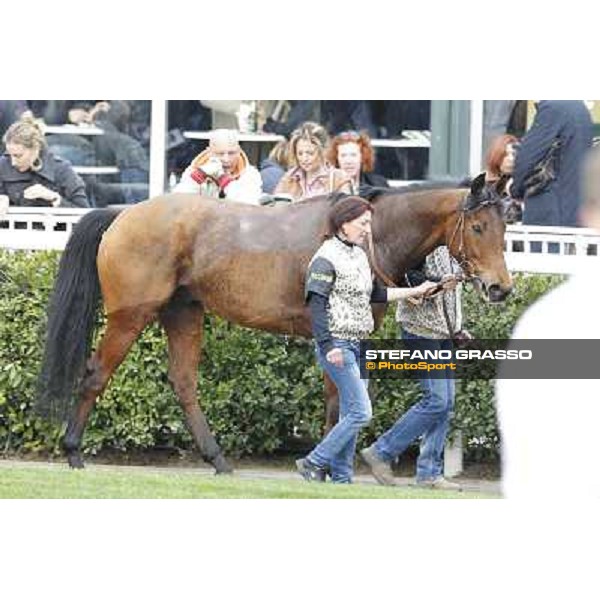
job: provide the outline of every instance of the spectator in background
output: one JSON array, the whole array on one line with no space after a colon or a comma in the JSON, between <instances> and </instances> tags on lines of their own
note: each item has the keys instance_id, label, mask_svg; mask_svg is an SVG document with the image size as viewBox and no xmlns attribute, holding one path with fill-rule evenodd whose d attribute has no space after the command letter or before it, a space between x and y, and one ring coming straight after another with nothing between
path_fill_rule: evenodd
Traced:
<instances>
[{"instance_id":1,"label":"spectator in background","mask_svg":"<svg viewBox=\"0 0 600 600\"><path fill-rule=\"evenodd\" d=\"M7 196L11 205L20 206L89 207L83 180L74 171L70 164L47 150L44 135L38 123L29 115L10 126L3 139L6 147L6 155L0 158L0 202L6 203Z\"/></svg>"},{"instance_id":2,"label":"spectator in background","mask_svg":"<svg viewBox=\"0 0 600 600\"><path fill-rule=\"evenodd\" d=\"M27 102L22 100L21 101L9 100L2 100L0 103L0 136L3 136L11 124L20 119L23 114L28 110Z\"/></svg>"},{"instance_id":3,"label":"spectator in background","mask_svg":"<svg viewBox=\"0 0 600 600\"><path fill-rule=\"evenodd\" d=\"M353 129L366 131L374 137L377 133L377 129L373 121L370 101L360 100L329 100L325 101L307 100L291 100L275 102L270 114L266 115L266 121L263 126L264 131L278 134L289 137L293 131L306 122L320 122L330 134L336 134L342 131Z\"/></svg>"},{"instance_id":4,"label":"spectator in background","mask_svg":"<svg viewBox=\"0 0 600 600\"><path fill-rule=\"evenodd\" d=\"M344 171L351 181L352 193L358 194L360 186L368 185L374 187L390 187L386 178L373 172L375 157L374 151L368 134L364 131L359 133L354 131L347 131L339 134L334 137L327 153L327 157L330 164Z\"/></svg>"},{"instance_id":5,"label":"spectator in background","mask_svg":"<svg viewBox=\"0 0 600 600\"><path fill-rule=\"evenodd\" d=\"M262 181L258 170L250 164L246 154L240 149L237 130L218 129L211 132L208 148L199 154L184 172L180 181L174 188L174 193L189 193L253 204L257 204L262 193Z\"/></svg>"},{"instance_id":6,"label":"spectator in background","mask_svg":"<svg viewBox=\"0 0 600 600\"><path fill-rule=\"evenodd\" d=\"M120 183L119 189L121 197L111 202L132 204L148 198L149 168L149 159L146 151L140 142L129 135L121 131L127 127L131 112L127 103L122 101L111 101L96 104L90 112L91 122L103 130L103 135L94 136L93 141L97 160L101 164L118 166ZM97 184L95 189L97 193L101 191L101 185Z\"/></svg>"},{"instance_id":7,"label":"spectator in background","mask_svg":"<svg viewBox=\"0 0 600 600\"><path fill-rule=\"evenodd\" d=\"M325 100L321 102L321 121L332 136L333 135L349 130L365 131L369 136L377 136L377 128L373 120L370 101L360 100Z\"/></svg>"},{"instance_id":8,"label":"spectator in background","mask_svg":"<svg viewBox=\"0 0 600 600\"><path fill-rule=\"evenodd\" d=\"M87 126L96 126L103 130L103 135L90 136L63 134L55 134L47 136L47 144L52 153L61 156L77 166L115 166L119 169L118 176L102 175L100 179L93 175L85 176L88 186L98 205L103 206L109 204L134 203L148 197L149 163L147 152L140 141L128 134L132 129L132 107L136 106L138 111L147 111L149 125L149 102L114 100L76 100L74 101L31 101L31 107L34 114L48 124L63 124L68 123L81 126L83 132ZM141 132L142 123L136 122L137 132Z\"/></svg>"},{"instance_id":9,"label":"spectator in background","mask_svg":"<svg viewBox=\"0 0 600 600\"><path fill-rule=\"evenodd\" d=\"M262 180L262 185L263 191L267 194L272 194L275 188L289 166L288 161L288 141L284 139L276 144L272 149L268 157L261 162L260 169L260 173Z\"/></svg>"},{"instance_id":10,"label":"spectator in background","mask_svg":"<svg viewBox=\"0 0 600 600\"><path fill-rule=\"evenodd\" d=\"M352 188L349 177L342 171L331 166L327 162L325 153L329 142L329 137L324 127L312 122L307 122L292 133L289 145L289 152L290 162L294 165L281 179L275 189L274 194L288 194L296 201L316 196L339 192L351 193Z\"/></svg>"},{"instance_id":11,"label":"spectator in background","mask_svg":"<svg viewBox=\"0 0 600 600\"><path fill-rule=\"evenodd\" d=\"M524 201L523 224L530 225L577 226L577 214L580 202L580 169L585 153L592 145L593 127L590 114L583 101L540 101L537 105L537 113L530 129L523 138L515 162L511 195Z\"/></svg>"},{"instance_id":12,"label":"spectator in background","mask_svg":"<svg viewBox=\"0 0 600 600\"><path fill-rule=\"evenodd\" d=\"M167 147L168 154L167 169L169 173L175 173L178 178L198 153L199 149L198 142L186 139L183 134L185 130L198 131L204 131L212 129L211 122L211 111L197 100L172 100L168 103L168 124Z\"/></svg>"},{"instance_id":13,"label":"spectator in background","mask_svg":"<svg viewBox=\"0 0 600 600\"><path fill-rule=\"evenodd\" d=\"M431 129L431 101L425 100L387 100L385 101L372 101L372 112L379 131L378 136L387 139L401 138L404 130L415 130L422 131ZM390 148L382 152L378 158L379 167L391 179L408 179L419 180L426 179L429 161L429 148Z\"/></svg>"},{"instance_id":14,"label":"spectator in background","mask_svg":"<svg viewBox=\"0 0 600 600\"><path fill-rule=\"evenodd\" d=\"M487 183L497 183L502 177L504 184L499 191L503 196L505 219L508 223L520 222L522 219L522 201L510 197L510 189L516 154L519 142L515 136L506 134L496 137L491 143L486 158L486 168L485 175Z\"/></svg>"},{"instance_id":15,"label":"spectator in background","mask_svg":"<svg viewBox=\"0 0 600 600\"><path fill-rule=\"evenodd\" d=\"M519 137L523 135L526 129L527 111L527 101L521 100L485 100L483 107L483 148L490 148L493 141L500 136L507 134L513 135Z\"/></svg>"},{"instance_id":16,"label":"spectator in background","mask_svg":"<svg viewBox=\"0 0 600 600\"><path fill-rule=\"evenodd\" d=\"M33 116L47 125L83 124L85 115L85 124L90 124L90 120L87 116L88 111L94 106L94 101L82 100L29 100L28 105ZM87 136L62 133L54 133L46 135L46 143L48 148L55 156L59 156L76 166L96 166L96 160L93 142ZM75 119L73 122L69 118L70 114Z\"/></svg>"},{"instance_id":17,"label":"spectator in background","mask_svg":"<svg viewBox=\"0 0 600 600\"><path fill-rule=\"evenodd\" d=\"M293 132L306 122L315 122L317 123L321 121L321 110L320 101L310 100L291 100L287 101L283 100L275 103L270 115L267 115L266 120L263 126L263 131L278 134L289 138Z\"/></svg>"},{"instance_id":18,"label":"spectator in background","mask_svg":"<svg viewBox=\"0 0 600 600\"><path fill-rule=\"evenodd\" d=\"M518 139L512 135L501 135L492 140L486 158L486 182L496 182L504 175L512 175L514 169L515 157L518 144Z\"/></svg>"},{"instance_id":19,"label":"spectator in background","mask_svg":"<svg viewBox=\"0 0 600 600\"><path fill-rule=\"evenodd\" d=\"M502 482L504 495L510 499L543 501L561 501L600 500L600 479L597 474L600 453L597 437L600 409L594 372L590 374L590 379L560 379L552 378L524 379L498 379L496 383L496 396L502 447ZM524 313L517 323L511 338L529 340L575 340L600 339L600 321L597 316L598 310L596 268L587 263L565 282L541 298ZM600 233L600 148L593 148L583 163L583 176L581 188L583 203L579 214L581 224Z\"/></svg>"}]
</instances>

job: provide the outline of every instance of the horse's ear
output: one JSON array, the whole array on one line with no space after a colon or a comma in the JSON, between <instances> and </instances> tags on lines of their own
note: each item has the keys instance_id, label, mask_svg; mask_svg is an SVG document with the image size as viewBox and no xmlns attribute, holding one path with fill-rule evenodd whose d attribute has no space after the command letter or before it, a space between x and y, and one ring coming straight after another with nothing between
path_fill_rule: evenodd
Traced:
<instances>
[{"instance_id":1,"label":"horse's ear","mask_svg":"<svg viewBox=\"0 0 600 600\"><path fill-rule=\"evenodd\" d=\"M471 194L474 196L478 196L482 191L486 183L485 178L485 172L482 172L472 181L471 186Z\"/></svg>"},{"instance_id":2,"label":"horse's ear","mask_svg":"<svg viewBox=\"0 0 600 600\"><path fill-rule=\"evenodd\" d=\"M495 192L499 195L502 196L506 194L506 186L511 177L511 174L503 174L494 185Z\"/></svg>"}]
</instances>

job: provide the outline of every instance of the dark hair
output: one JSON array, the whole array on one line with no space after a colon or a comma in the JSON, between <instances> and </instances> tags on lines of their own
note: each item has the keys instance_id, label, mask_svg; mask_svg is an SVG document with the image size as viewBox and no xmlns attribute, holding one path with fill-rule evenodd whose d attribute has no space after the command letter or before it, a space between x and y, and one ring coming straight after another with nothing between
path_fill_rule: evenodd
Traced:
<instances>
[{"instance_id":1,"label":"dark hair","mask_svg":"<svg viewBox=\"0 0 600 600\"><path fill-rule=\"evenodd\" d=\"M367 201L362 198L355 196L350 196L334 203L329 211L327 219L327 229L324 237L329 238L338 233L343 224L353 220L359 217L367 211L373 212L373 206Z\"/></svg>"}]
</instances>

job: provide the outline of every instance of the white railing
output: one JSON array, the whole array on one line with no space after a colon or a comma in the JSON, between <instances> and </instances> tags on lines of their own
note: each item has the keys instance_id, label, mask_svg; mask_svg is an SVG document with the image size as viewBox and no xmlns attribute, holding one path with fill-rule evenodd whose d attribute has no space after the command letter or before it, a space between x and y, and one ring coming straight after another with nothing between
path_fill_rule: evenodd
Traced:
<instances>
[{"instance_id":1,"label":"white railing","mask_svg":"<svg viewBox=\"0 0 600 600\"><path fill-rule=\"evenodd\" d=\"M505 257L510 271L518 272L570 274L582 265L588 264L596 269L600 262L600 234L591 229L535 226L511 225L507 227L505 239ZM0 216L0 248L22 250L63 249L74 225L89 209L61 209L29 207L10 207L6 214ZM540 252L533 252L531 246L537 242L540 246Z\"/></svg>"},{"instance_id":2,"label":"white railing","mask_svg":"<svg viewBox=\"0 0 600 600\"><path fill-rule=\"evenodd\" d=\"M6 213L0 216L0 248L16 250L35 250L64 249L74 225L90 209L66 208L59 209L40 207L10 207Z\"/></svg>"},{"instance_id":3,"label":"white railing","mask_svg":"<svg viewBox=\"0 0 600 600\"><path fill-rule=\"evenodd\" d=\"M600 235L594 230L582 228L512 225L507 227L505 238L505 256L508 270L535 273L560 274L570 274L587 266L596 270L600 264Z\"/></svg>"}]
</instances>

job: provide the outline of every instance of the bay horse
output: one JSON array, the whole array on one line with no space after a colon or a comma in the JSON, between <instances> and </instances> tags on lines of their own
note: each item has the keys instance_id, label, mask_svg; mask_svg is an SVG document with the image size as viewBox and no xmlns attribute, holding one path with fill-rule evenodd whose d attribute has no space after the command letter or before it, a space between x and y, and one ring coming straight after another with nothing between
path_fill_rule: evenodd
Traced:
<instances>
[{"instance_id":1,"label":"bay horse","mask_svg":"<svg viewBox=\"0 0 600 600\"><path fill-rule=\"evenodd\" d=\"M89 212L77 224L62 255L48 311L48 321L37 406L39 413L58 419L69 418L62 445L72 468L84 467L80 449L84 429L93 406L136 339L148 324L158 319L168 336L169 380L184 411L186 422L204 460L212 464L218 474L232 471L214 437L196 396L204 313L210 311L233 323L270 332L311 337L310 317L304 302L304 281L307 264L319 246L326 215L333 199L324 195L286 206L268 207L227 202L185 194L172 194L156 197L123 210L100 209ZM482 293L491 301L501 301L513 286L503 258L504 225L498 193L478 177L468 189L425 188L371 193L374 210L372 222L373 258L381 271L398 283L407 269L420 262L436 247L445 243L467 274L480 282ZM107 315L106 331L88 361L100 299ZM337 398L333 384L326 385L328 427L337 421Z\"/></svg>"}]
</instances>

